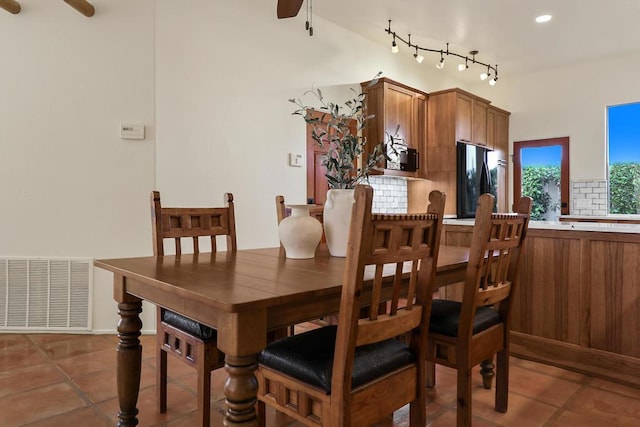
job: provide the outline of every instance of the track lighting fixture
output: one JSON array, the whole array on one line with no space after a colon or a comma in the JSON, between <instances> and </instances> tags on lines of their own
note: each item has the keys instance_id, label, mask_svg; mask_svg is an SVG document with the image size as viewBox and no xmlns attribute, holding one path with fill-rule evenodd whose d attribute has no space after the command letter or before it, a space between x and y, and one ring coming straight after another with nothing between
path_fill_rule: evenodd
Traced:
<instances>
[{"instance_id":1,"label":"track lighting fixture","mask_svg":"<svg viewBox=\"0 0 640 427\"><path fill-rule=\"evenodd\" d=\"M491 76L490 72L490 68L488 67L487 66L487 71L482 73L480 76L480 79L484 81L485 80Z\"/></svg>"},{"instance_id":2,"label":"track lighting fixture","mask_svg":"<svg viewBox=\"0 0 640 427\"><path fill-rule=\"evenodd\" d=\"M489 81L489 83L492 87L493 86L497 83L498 79L498 73L497 66L496 64L495 70L495 74L494 78Z\"/></svg>"},{"instance_id":3,"label":"track lighting fixture","mask_svg":"<svg viewBox=\"0 0 640 427\"><path fill-rule=\"evenodd\" d=\"M422 63L424 59L424 57L420 54L419 53L417 47L416 48L414 55L415 60L419 63ZM410 34L409 36L409 43L410 41Z\"/></svg>"},{"instance_id":4,"label":"track lighting fixture","mask_svg":"<svg viewBox=\"0 0 640 427\"><path fill-rule=\"evenodd\" d=\"M385 29L385 32L393 37L391 52L398 53L399 49L397 45L396 39L402 42L410 48L415 48L414 57L418 63L422 63L424 58L419 51L428 52L440 53L440 59L436 66L437 69L443 69L445 62L445 56L454 56L464 60L464 63L458 64L458 70L463 71L470 67L470 63L486 67L488 71L481 73L480 78L484 81L492 76L492 71L494 77L489 82L490 85L495 85L498 79L498 65L492 65L478 61L475 57L478 53L477 49L470 51L468 55L462 55L449 50L449 43L446 44L446 50L438 49L425 48L411 42L411 36L409 33L407 41L398 35L391 28L391 20L388 20L388 28Z\"/></svg>"},{"instance_id":5,"label":"track lighting fixture","mask_svg":"<svg viewBox=\"0 0 640 427\"><path fill-rule=\"evenodd\" d=\"M440 50L440 61L436 64L436 68L439 69L443 69L445 64L444 53L446 53L442 50ZM446 52L448 56L449 50L449 43L447 43L447 50Z\"/></svg>"}]
</instances>

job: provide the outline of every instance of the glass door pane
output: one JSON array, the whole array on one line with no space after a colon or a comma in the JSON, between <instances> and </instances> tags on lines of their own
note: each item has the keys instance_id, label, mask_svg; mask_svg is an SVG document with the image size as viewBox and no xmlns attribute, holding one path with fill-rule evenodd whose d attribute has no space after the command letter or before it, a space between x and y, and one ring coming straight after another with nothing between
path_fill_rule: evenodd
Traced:
<instances>
[{"instance_id":1,"label":"glass door pane","mask_svg":"<svg viewBox=\"0 0 640 427\"><path fill-rule=\"evenodd\" d=\"M561 146L549 146L547 147L523 148L521 152L522 179L521 186L523 196L528 196L533 198L532 219L537 220L548 220L553 221L558 220L560 213L560 205L561 195L560 182Z\"/></svg>"},{"instance_id":2,"label":"glass door pane","mask_svg":"<svg viewBox=\"0 0 640 427\"><path fill-rule=\"evenodd\" d=\"M520 196L530 196L533 200L531 219L538 220L557 221L560 215L568 215L569 184L568 179L568 138L557 138L546 140L526 141L514 142L514 200L518 200Z\"/></svg>"}]
</instances>

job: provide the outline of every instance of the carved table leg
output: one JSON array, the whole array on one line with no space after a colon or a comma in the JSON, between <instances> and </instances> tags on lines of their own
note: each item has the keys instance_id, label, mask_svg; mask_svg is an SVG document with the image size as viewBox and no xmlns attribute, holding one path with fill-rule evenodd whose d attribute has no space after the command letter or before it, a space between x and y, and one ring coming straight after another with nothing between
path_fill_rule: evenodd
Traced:
<instances>
[{"instance_id":1,"label":"carved table leg","mask_svg":"<svg viewBox=\"0 0 640 427\"><path fill-rule=\"evenodd\" d=\"M142 310L142 300L131 298L131 302L123 302L118 304L118 312L121 317L117 326L119 341L117 349L117 385L120 410L118 414L119 421L117 427L132 427L138 425L137 413L138 415L137 403L140 381L142 347L139 340L142 323L139 315Z\"/></svg>"},{"instance_id":2,"label":"carved table leg","mask_svg":"<svg viewBox=\"0 0 640 427\"><path fill-rule=\"evenodd\" d=\"M225 383L224 390L226 401L227 410L224 421L224 426L257 426L257 420L255 406L257 401L258 383L254 373L257 368L257 362L256 355L244 356L234 356L227 354L225 357L225 367L228 373L228 378Z\"/></svg>"},{"instance_id":3,"label":"carved table leg","mask_svg":"<svg viewBox=\"0 0 640 427\"><path fill-rule=\"evenodd\" d=\"M491 389L492 385L493 378L495 375L494 369L495 367L493 363L493 357L483 360L480 364L481 368L480 373L482 377L483 381L483 387L488 390Z\"/></svg>"}]
</instances>

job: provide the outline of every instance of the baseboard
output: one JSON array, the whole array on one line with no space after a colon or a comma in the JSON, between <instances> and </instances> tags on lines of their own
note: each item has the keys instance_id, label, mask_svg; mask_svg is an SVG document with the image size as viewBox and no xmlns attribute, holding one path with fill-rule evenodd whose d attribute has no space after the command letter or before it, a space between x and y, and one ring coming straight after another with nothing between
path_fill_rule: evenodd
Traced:
<instances>
[{"instance_id":1,"label":"baseboard","mask_svg":"<svg viewBox=\"0 0 640 427\"><path fill-rule=\"evenodd\" d=\"M86 333L96 335L109 334L114 335L118 334L116 329L94 329ZM157 334L155 329L149 330L144 329L140 331L142 335L153 335Z\"/></svg>"},{"instance_id":2,"label":"baseboard","mask_svg":"<svg viewBox=\"0 0 640 427\"><path fill-rule=\"evenodd\" d=\"M511 331L510 353L514 356L535 361L623 384L635 387L640 387L640 359L595 349L543 338L517 332Z\"/></svg>"}]
</instances>

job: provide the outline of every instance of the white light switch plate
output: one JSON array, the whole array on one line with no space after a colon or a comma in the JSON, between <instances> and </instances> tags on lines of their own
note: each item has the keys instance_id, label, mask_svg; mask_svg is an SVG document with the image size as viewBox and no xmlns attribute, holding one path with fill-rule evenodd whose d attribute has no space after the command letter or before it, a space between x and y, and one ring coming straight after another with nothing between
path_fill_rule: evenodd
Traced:
<instances>
[{"instance_id":1,"label":"white light switch plate","mask_svg":"<svg viewBox=\"0 0 640 427\"><path fill-rule=\"evenodd\" d=\"M303 165L303 155L301 154L293 153L289 153L289 165L293 167L302 167Z\"/></svg>"}]
</instances>

